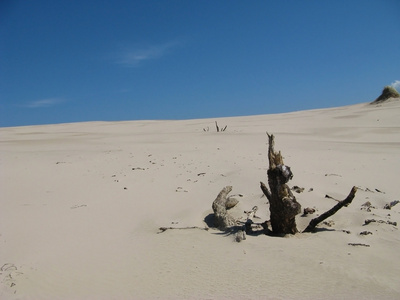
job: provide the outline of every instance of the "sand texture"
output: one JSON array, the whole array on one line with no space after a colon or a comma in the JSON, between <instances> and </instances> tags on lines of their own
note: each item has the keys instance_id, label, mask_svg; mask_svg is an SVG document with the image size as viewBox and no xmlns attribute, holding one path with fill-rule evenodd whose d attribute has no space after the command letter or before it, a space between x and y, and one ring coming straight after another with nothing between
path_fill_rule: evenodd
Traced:
<instances>
[{"instance_id":1,"label":"sand texture","mask_svg":"<svg viewBox=\"0 0 400 300\"><path fill-rule=\"evenodd\" d=\"M377 105L361 104L344 107L272 115L176 121L93 122L24 127L0 128L0 299L400 299L400 203L384 210L385 205L400 199L400 100L391 100ZM352 203L318 226L316 233L304 233L283 237L274 237L258 234L237 244L233 236L214 229L201 230L209 225L212 202L224 186L233 185L232 195L240 202L230 211L236 218L244 217L243 211L257 205L260 222L270 219L267 200L260 189L259 181L267 182L267 132L275 134L275 149L280 150L295 176L288 184L304 188L303 193L294 193L302 208L311 207L317 211L312 215L296 216L298 229L303 230L312 218L324 212L346 197L353 185L359 188ZM159 232L160 227L193 227L199 228ZM221 127L228 126L225 132L215 132L215 119ZM377 221L365 225L365 219ZM371 206L362 206L369 201Z\"/></svg>"}]
</instances>

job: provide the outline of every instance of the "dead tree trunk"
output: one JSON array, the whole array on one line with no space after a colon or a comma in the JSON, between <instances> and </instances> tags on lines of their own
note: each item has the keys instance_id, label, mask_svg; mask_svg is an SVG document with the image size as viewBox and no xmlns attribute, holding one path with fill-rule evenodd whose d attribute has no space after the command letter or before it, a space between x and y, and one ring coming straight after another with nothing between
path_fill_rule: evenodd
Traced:
<instances>
[{"instance_id":1,"label":"dead tree trunk","mask_svg":"<svg viewBox=\"0 0 400 300\"><path fill-rule=\"evenodd\" d=\"M295 220L295 216L301 212L301 205L296 200L290 189L286 183L293 177L290 167L284 165L282 156L280 152L274 152L274 135L270 135L267 133L269 141L269 146L268 155L269 161L268 178L269 190L261 181L261 188L268 199L270 204L270 219L272 230L274 234L294 234L298 232Z\"/></svg>"},{"instance_id":2,"label":"dead tree trunk","mask_svg":"<svg viewBox=\"0 0 400 300\"><path fill-rule=\"evenodd\" d=\"M229 208L229 203L227 203L228 199L227 197L228 195L232 190L232 186L227 186L223 188L214 201L212 205L212 208L214 212L214 225L221 230L226 230L231 227L235 225L235 220L227 211L228 206Z\"/></svg>"},{"instance_id":3,"label":"dead tree trunk","mask_svg":"<svg viewBox=\"0 0 400 300\"><path fill-rule=\"evenodd\" d=\"M217 121L215 121L216 129L218 133L220 131L219 127L217 123Z\"/></svg>"},{"instance_id":4,"label":"dead tree trunk","mask_svg":"<svg viewBox=\"0 0 400 300\"><path fill-rule=\"evenodd\" d=\"M302 232L312 232L318 224L334 214L340 209L344 206L348 206L352 201L354 199L357 188L354 186L351 190L349 194L346 198L338 203L332 208L318 217L311 220L309 224L305 230Z\"/></svg>"}]
</instances>

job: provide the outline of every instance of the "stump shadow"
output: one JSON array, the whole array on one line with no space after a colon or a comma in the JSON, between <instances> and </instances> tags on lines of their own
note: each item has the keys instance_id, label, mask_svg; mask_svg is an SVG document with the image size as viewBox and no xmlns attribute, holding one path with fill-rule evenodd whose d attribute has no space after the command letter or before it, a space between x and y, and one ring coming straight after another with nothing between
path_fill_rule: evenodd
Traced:
<instances>
[{"instance_id":1,"label":"stump shadow","mask_svg":"<svg viewBox=\"0 0 400 300\"><path fill-rule=\"evenodd\" d=\"M322 227L324 228L314 228L314 229L311 233L326 232L333 232L338 230L332 228L328 228Z\"/></svg>"},{"instance_id":2,"label":"stump shadow","mask_svg":"<svg viewBox=\"0 0 400 300\"><path fill-rule=\"evenodd\" d=\"M235 234L240 230L244 230L245 224L241 225L232 226L232 227L224 231L222 229L222 231L215 227L214 223L215 215L214 213L210 213L203 220L210 229L215 229L215 232L212 233L215 234L225 236L229 236ZM269 230L261 229L259 230L253 230L252 232L246 233L248 237L249 236L256 236L263 235L274 236L272 232Z\"/></svg>"},{"instance_id":3,"label":"stump shadow","mask_svg":"<svg viewBox=\"0 0 400 300\"><path fill-rule=\"evenodd\" d=\"M207 215L204 219L204 221L209 228L215 228L214 224L215 214L213 213L211 213Z\"/></svg>"}]
</instances>

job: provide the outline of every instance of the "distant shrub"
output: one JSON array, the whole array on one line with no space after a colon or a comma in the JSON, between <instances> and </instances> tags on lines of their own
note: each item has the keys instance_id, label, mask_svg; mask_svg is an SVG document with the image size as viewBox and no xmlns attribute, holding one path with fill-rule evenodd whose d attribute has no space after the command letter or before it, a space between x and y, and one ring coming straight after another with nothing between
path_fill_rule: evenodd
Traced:
<instances>
[{"instance_id":1,"label":"distant shrub","mask_svg":"<svg viewBox=\"0 0 400 300\"><path fill-rule=\"evenodd\" d=\"M394 98L400 97L400 95L398 91L392 86L385 86L382 92L383 93L388 93L392 94Z\"/></svg>"},{"instance_id":2,"label":"distant shrub","mask_svg":"<svg viewBox=\"0 0 400 300\"><path fill-rule=\"evenodd\" d=\"M374 103L381 102L386 100L390 98L400 98L400 94L399 93L394 87L390 86L385 86L380 96L371 103Z\"/></svg>"}]
</instances>

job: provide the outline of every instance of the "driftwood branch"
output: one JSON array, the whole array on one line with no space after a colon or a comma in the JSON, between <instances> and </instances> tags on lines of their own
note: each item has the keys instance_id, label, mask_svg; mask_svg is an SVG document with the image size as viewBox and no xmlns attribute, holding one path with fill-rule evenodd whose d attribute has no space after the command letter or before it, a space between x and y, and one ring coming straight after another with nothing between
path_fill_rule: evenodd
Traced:
<instances>
[{"instance_id":1,"label":"driftwood branch","mask_svg":"<svg viewBox=\"0 0 400 300\"><path fill-rule=\"evenodd\" d=\"M214 221L215 227L219 228L221 230L225 230L235 225L236 223L235 219L227 212L227 208L229 208L228 195L232 190L232 186L225 186L220 192L217 197L214 201L212 205L212 208L214 212Z\"/></svg>"},{"instance_id":2,"label":"driftwood branch","mask_svg":"<svg viewBox=\"0 0 400 300\"><path fill-rule=\"evenodd\" d=\"M349 194L345 199L341 201L332 208L318 217L311 220L309 224L305 230L302 232L312 232L318 224L334 214L340 209L344 206L347 207L352 201L354 199L357 188L354 186L351 190Z\"/></svg>"}]
</instances>

